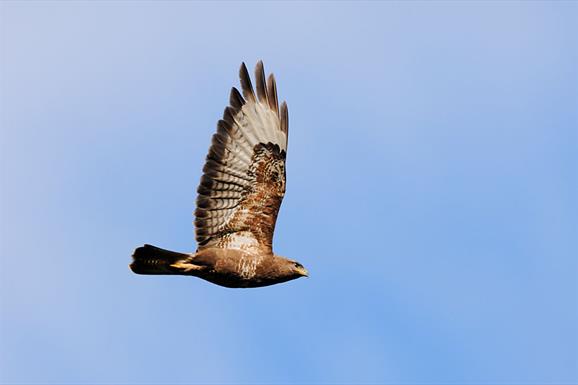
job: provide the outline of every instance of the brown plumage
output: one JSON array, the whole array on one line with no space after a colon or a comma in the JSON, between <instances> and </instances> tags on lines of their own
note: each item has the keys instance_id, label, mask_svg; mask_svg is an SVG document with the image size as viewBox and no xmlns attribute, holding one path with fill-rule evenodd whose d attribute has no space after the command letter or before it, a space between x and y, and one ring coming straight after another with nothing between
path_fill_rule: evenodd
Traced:
<instances>
[{"instance_id":1,"label":"brown plumage","mask_svg":"<svg viewBox=\"0 0 578 385\"><path fill-rule=\"evenodd\" d=\"M288 109L284 101L279 109L275 78L271 73L266 82L263 64L260 60L255 67L256 96L246 66L242 64L240 70L241 93L233 86L229 99L230 106L226 107L222 119L218 121L217 131L213 136L198 190L195 224L198 247L195 253L178 253L147 245L137 248L133 254L132 271L138 274L170 274L195 276L219 285L229 287L260 287L287 281L308 275L307 270L298 262L275 255L272 249L273 234L278 213L285 191L285 163L288 134Z\"/></svg>"}]
</instances>

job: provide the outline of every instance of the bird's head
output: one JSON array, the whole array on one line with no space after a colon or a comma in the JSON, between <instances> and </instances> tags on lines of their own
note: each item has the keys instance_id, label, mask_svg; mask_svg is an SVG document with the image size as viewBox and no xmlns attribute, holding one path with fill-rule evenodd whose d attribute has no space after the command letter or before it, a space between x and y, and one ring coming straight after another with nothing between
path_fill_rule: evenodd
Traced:
<instances>
[{"instance_id":1,"label":"bird's head","mask_svg":"<svg viewBox=\"0 0 578 385\"><path fill-rule=\"evenodd\" d=\"M290 281L303 277L308 277L308 271L298 262L278 255L274 255L274 258L270 259L262 264L261 271L261 275L265 277L266 285Z\"/></svg>"},{"instance_id":2,"label":"bird's head","mask_svg":"<svg viewBox=\"0 0 578 385\"><path fill-rule=\"evenodd\" d=\"M299 276L308 277L309 275L308 271L307 270L303 265L298 262L294 261L290 261L292 264L292 270L295 274Z\"/></svg>"},{"instance_id":3,"label":"bird's head","mask_svg":"<svg viewBox=\"0 0 578 385\"><path fill-rule=\"evenodd\" d=\"M308 271L304 267L304 266L297 261L276 255L274 260L278 261L273 265L275 270L274 274L279 277L283 277L284 280L291 280L296 279L302 277L308 277L309 275Z\"/></svg>"}]
</instances>

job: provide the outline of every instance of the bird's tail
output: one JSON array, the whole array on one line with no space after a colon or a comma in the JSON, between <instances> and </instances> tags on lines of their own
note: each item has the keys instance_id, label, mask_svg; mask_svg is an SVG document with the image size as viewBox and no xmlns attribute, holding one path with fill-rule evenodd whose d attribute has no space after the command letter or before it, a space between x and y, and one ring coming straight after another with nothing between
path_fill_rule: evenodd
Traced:
<instances>
[{"instance_id":1,"label":"bird's tail","mask_svg":"<svg viewBox=\"0 0 578 385\"><path fill-rule=\"evenodd\" d=\"M178 269L175 269L172 265L189 257L189 255L187 254L175 252L159 248L151 245L145 244L145 245L134 250L132 257L133 257L133 261L130 265L130 269L137 274L157 275L178 274Z\"/></svg>"}]
</instances>

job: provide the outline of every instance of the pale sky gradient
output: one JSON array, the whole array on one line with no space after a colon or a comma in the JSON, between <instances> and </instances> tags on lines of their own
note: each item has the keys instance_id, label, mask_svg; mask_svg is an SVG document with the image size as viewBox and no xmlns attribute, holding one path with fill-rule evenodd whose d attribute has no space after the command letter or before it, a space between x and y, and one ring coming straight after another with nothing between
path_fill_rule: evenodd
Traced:
<instances>
[{"instance_id":1,"label":"pale sky gradient","mask_svg":"<svg viewBox=\"0 0 578 385\"><path fill-rule=\"evenodd\" d=\"M270 3L1 1L1 266L0 382L5 383L214 383L388 383L393 384L578 383L578 2L498 2ZM196 188L207 149L242 60L252 68L259 58L277 77L280 99L288 101L290 117L287 194L279 215L274 251L299 260L310 270L311 277L264 289L230 290L187 277L149 277L132 275L127 267L132 249L146 242L181 251L194 251L192 216Z\"/></svg>"}]
</instances>

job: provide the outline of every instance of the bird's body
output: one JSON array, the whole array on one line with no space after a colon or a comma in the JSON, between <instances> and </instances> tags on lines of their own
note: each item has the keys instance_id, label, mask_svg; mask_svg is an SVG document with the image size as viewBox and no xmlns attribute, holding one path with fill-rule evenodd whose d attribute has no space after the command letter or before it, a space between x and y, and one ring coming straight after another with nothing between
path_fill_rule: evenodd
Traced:
<instances>
[{"instance_id":1,"label":"bird's body","mask_svg":"<svg viewBox=\"0 0 578 385\"><path fill-rule=\"evenodd\" d=\"M246 288L267 286L297 278L303 275L295 276L295 268L297 263L271 253L248 252L240 249L206 248L190 254L177 253L149 245L145 245L136 249L133 255L134 261L131 265L132 270L137 274L188 275L198 277L221 286L233 288Z\"/></svg>"},{"instance_id":2,"label":"bird's body","mask_svg":"<svg viewBox=\"0 0 578 385\"><path fill-rule=\"evenodd\" d=\"M285 102L278 106L275 79L271 74L266 83L262 63L256 66L257 98L254 93L245 65L241 66L240 74L243 96L234 87L231 92L230 102L217 126L217 132L213 137L198 190L195 225L198 248L196 252L188 254L174 252L147 245L136 249L133 254L133 263L129 266L136 274L174 274L195 276L225 287L261 287L283 282L307 275L307 271L297 262L275 255L272 250L272 239L278 212L285 193L285 165L288 130L288 114Z\"/></svg>"}]
</instances>

